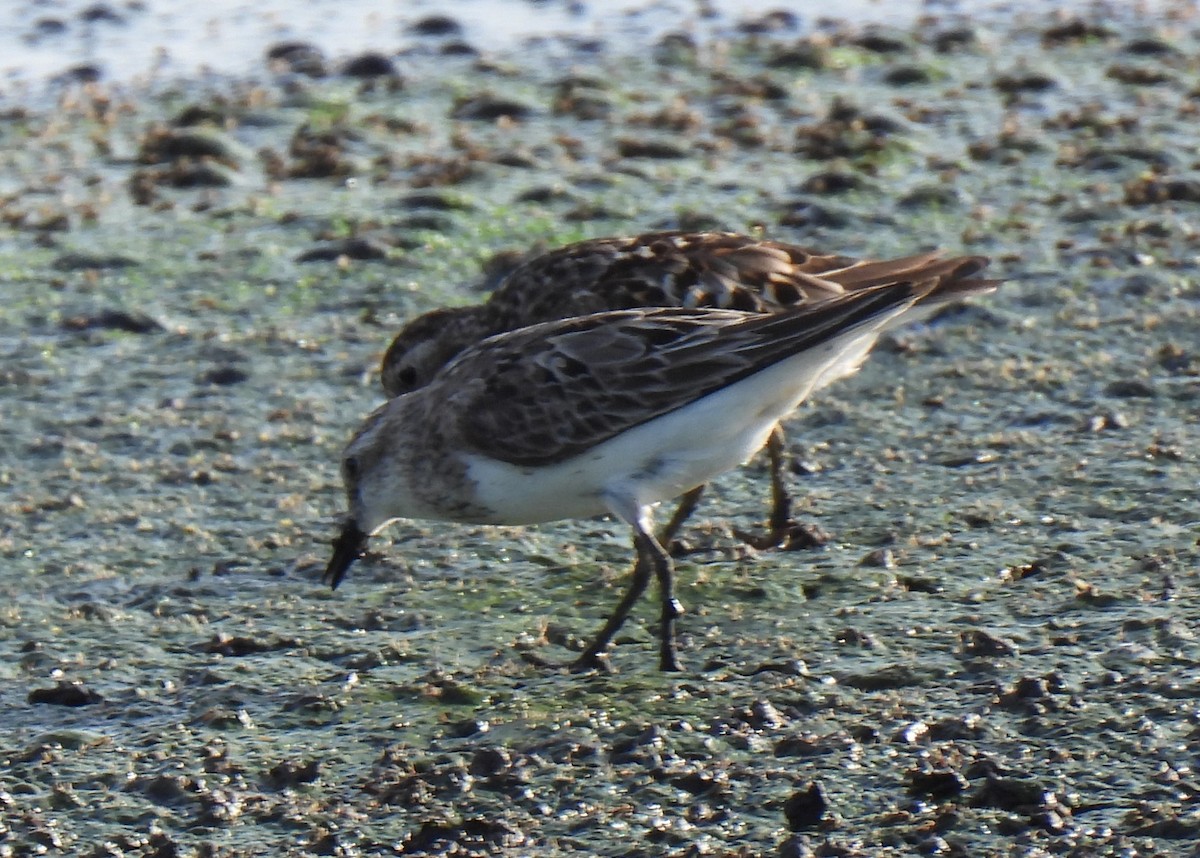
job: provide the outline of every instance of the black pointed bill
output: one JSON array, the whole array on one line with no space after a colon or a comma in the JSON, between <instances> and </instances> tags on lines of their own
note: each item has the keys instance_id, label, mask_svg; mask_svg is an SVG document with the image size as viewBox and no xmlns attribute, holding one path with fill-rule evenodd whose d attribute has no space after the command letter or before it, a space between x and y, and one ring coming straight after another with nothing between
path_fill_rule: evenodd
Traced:
<instances>
[{"instance_id":1,"label":"black pointed bill","mask_svg":"<svg viewBox=\"0 0 1200 858\"><path fill-rule=\"evenodd\" d=\"M358 528L357 523L350 517L345 523L339 535L332 543L333 553L322 578L322 582L329 583L332 590L336 589L345 577L351 565L364 554L369 535Z\"/></svg>"}]
</instances>

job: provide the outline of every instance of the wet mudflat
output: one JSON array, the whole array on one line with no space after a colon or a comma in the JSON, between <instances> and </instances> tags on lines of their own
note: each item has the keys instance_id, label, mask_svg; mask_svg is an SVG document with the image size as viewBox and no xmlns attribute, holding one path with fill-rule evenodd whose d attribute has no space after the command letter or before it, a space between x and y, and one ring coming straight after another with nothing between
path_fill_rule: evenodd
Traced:
<instances>
[{"instance_id":1,"label":"wet mudflat","mask_svg":"<svg viewBox=\"0 0 1200 858\"><path fill-rule=\"evenodd\" d=\"M484 56L449 31L402 57L325 57L310 46L278 51L260 81L185 83L138 92L97 83L66 86L55 105L8 105L0 122L0 695L0 850L11 855L1149 855L1189 855L1197 843L1200 518L1200 289L1198 273L1200 23L1182 6L1136 17L1122 6L1101 15L927 20L909 29L793 29L785 16L767 16L709 44L675 34L637 51L589 39ZM683 675L658 674L652 598L617 639L611 675L575 676L534 664L569 661L621 595L630 554L626 529L605 519L524 529L397 524L335 594L318 583L343 502L336 460L349 433L380 400L376 361L403 320L442 304L474 302L517 253L591 236L705 227L750 230L854 255L891 256L931 247L992 255L1002 291L883 342L861 373L805 406L788 428L801 516L832 535L820 549L751 553L732 534L759 522L769 487L758 461L714 484L679 548Z\"/></svg>"}]
</instances>

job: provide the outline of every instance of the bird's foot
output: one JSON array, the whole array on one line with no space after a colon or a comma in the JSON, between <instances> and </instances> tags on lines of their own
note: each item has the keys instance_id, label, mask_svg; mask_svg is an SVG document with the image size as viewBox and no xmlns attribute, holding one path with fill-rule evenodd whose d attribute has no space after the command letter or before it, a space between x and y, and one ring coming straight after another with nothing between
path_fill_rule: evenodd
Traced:
<instances>
[{"instance_id":1,"label":"bird's foot","mask_svg":"<svg viewBox=\"0 0 1200 858\"><path fill-rule=\"evenodd\" d=\"M753 548L760 550L778 549L787 551L811 549L824 546L832 537L817 524L797 522L791 519L780 524L774 524L765 532L757 534L737 529L734 532L737 537Z\"/></svg>"}]
</instances>

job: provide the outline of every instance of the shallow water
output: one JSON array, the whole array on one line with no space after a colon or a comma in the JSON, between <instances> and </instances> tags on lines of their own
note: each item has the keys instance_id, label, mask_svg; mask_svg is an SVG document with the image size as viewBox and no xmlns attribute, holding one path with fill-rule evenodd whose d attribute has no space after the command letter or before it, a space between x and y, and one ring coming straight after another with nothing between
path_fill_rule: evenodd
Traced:
<instances>
[{"instance_id":1,"label":"shallow water","mask_svg":"<svg viewBox=\"0 0 1200 858\"><path fill-rule=\"evenodd\" d=\"M987 18L1011 14L1012 9L1040 10L1045 4L1033 2L894 0L842 0L832 7L792 0L764 4L755 0L609 0L602 2L511 0L412 0L382 5L366 0L307 0L303 3L214 0L200 4L183 0L143 0L107 3L82 0L24 4L0 22L0 95L9 96L40 88L42 82L84 64L95 67L106 80L125 83L225 75L261 75L264 50L275 43L294 40L310 42L335 59L366 52L403 53L421 44L411 25L434 15L447 15L462 24L462 39L484 51L512 51L526 40L598 39L633 49L673 30L704 36L729 33L736 23L777 9L794 14L805 31L817 27L826 16L857 23L907 24L923 13ZM1056 0L1054 7L1065 13L1089 7L1083 0ZM1163 0L1149 0L1138 5L1153 15L1167 5Z\"/></svg>"}]
</instances>

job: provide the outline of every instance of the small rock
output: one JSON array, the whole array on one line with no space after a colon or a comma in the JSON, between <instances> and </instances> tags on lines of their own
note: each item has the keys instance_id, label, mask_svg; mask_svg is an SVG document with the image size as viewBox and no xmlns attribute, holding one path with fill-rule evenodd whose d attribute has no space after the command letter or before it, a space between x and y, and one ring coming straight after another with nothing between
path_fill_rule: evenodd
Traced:
<instances>
[{"instance_id":1,"label":"small rock","mask_svg":"<svg viewBox=\"0 0 1200 858\"><path fill-rule=\"evenodd\" d=\"M819 825L828 809L828 805L822 788L818 782L812 781L802 787L786 800L783 808L785 817L791 830L795 831Z\"/></svg>"},{"instance_id":2,"label":"small rock","mask_svg":"<svg viewBox=\"0 0 1200 858\"><path fill-rule=\"evenodd\" d=\"M69 252L60 256L51 263L54 270L65 271L94 270L110 270L123 269L136 266L138 262L130 257L117 254L104 255L81 252Z\"/></svg>"},{"instance_id":3,"label":"small rock","mask_svg":"<svg viewBox=\"0 0 1200 858\"><path fill-rule=\"evenodd\" d=\"M926 795L936 799L945 799L962 793L970 786L969 782L963 775L956 771L945 769L915 770L909 772L907 777L909 784L908 791L914 795Z\"/></svg>"},{"instance_id":4,"label":"small rock","mask_svg":"<svg viewBox=\"0 0 1200 858\"><path fill-rule=\"evenodd\" d=\"M1057 797L1035 780L1011 777L1000 777L989 775L986 782L971 798L970 806L996 808L1000 810L1030 812L1057 808Z\"/></svg>"},{"instance_id":5,"label":"small rock","mask_svg":"<svg viewBox=\"0 0 1200 858\"><path fill-rule=\"evenodd\" d=\"M1153 385L1141 379L1118 379L1108 384L1105 389L1105 395L1121 398L1153 398L1157 392Z\"/></svg>"},{"instance_id":6,"label":"small rock","mask_svg":"<svg viewBox=\"0 0 1200 858\"><path fill-rule=\"evenodd\" d=\"M1116 37L1116 31L1104 25L1085 20L1081 18L1072 18L1046 29L1042 34L1042 42L1044 47L1051 47L1074 42L1093 41L1105 41Z\"/></svg>"},{"instance_id":7,"label":"small rock","mask_svg":"<svg viewBox=\"0 0 1200 858\"><path fill-rule=\"evenodd\" d=\"M964 655L985 658L1010 656L1016 654L1016 648L1011 644L981 629L971 629L960 634L960 645Z\"/></svg>"},{"instance_id":8,"label":"small rock","mask_svg":"<svg viewBox=\"0 0 1200 858\"><path fill-rule=\"evenodd\" d=\"M420 19L408 27L408 31L414 35L430 37L440 37L461 36L463 29L461 24L453 18L446 15L434 14Z\"/></svg>"},{"instance_id":9,"label":"small rock","mask_svg":"<svg viewBox=\"0 0 1200 858\"><path fill-rule=\"evenodd\" d=\"M1044 92L1057 87L1057 82L1051 77L1045 74L1034 72L1016 72L998 76L993 83L994 88L1009 95L1025 92Z\"/></svg>"},{"instance_id":10,"label":"small rock","mask_svg":"<svg viewBox=\"0 0 1200 858\"><path fill-rule=\"evenodd\" d=\"M493 778L507 771L512 765L512 756L508 751L502 748L480 748L472 757L469 770L472 776L480 778Z\"/></svg>"},{"instance_id":11,"label":"small rock","mask_svg":"<svg viewBox=\"0 0 1200 858\"><path fill-rule=\"evenodd\" d=\"M96 23L100 22L116 24L122 24L126 21L117 11L107 4L103 3L95 3L83 9L78 16L80 20L89 23Z\"/></svg>"},{"instance_id":12,"label":"small rock","mask_svg":"<svg viewBox=\"0 0 1200 858\"><path fill-rule=\"evenodd\" d=\"M289 72L315 78L326 77L327 71L324 54L318 47L306 42L294 41L279 43L269 48L266 55L268 66L275 72Z\"/></svg>"},{"instance_id":13,"label":"small rock","mask_svg":"<svg viewBox=\"0 0 1200 858\"><path fill-rule=\"evenodd\" d=\"M620 138L616 144L618 154L624 158L677 159L687 158L690 153L689 148L669 140L638 138Z\"/></svg>"},{"instance_id":14,"label":"small rock","mask_svg":"<svg viewBox=\"0 0 1200 858\"><path fill-rule=\"evenodd\" d=\"M927 69L921 66L911 65L896 66L884 74L883 79L886 84L893 86L910 86L930 83L933 79L932 73Z\"/></svg>"},{"instance_id":15,"label":"small rock","mask_svg":"<svg viewBox=\"0 0 1200 858\"><path fill-rule=\"evenodd\" d=\"M314 782L319 778L320 770L320 760L313 759L300 764L295 764L289 761L283 761L271 768L268 774L271 784L277 789L282 789L294 787L299 784L305 784Z\"/></svg>"},{"instance_id":16,"label":"small rock","mask_svg":"<svg viewBox=\"0 0 1200 858\"><path fill-rule=\"evenodd\" d=\"M530 117L535 112L531 106L514 100L485 94L457 100L450 112L450 118L458 120L479 121L495 121L502 118L512 121L521 121Z\"/></svg>"},{"instance_id":17,"label":"small rock","mask_svg":"<svg viewBox=\"0 0 1200 858\"><path fill-rule=\"evenodd\" d=\"M877 29L873 29L854 40L853 44L865 50L875 53L884 54L901 53L911 50L911 45L904 36L887 32Z\"/></svg>"},{"instance_id":18,"label":"small rock","mask_svg":"<svg viewBox=\"0 0 1200 858\"><path fill-rule=\"evenodd\" d=\"M368 52L348 60L341 69L342 74L350 77L361 78L388 77L396 77L398 73L395 65L389 57L377 52Z\"/></svg>"},{"instance_id":19,"label":"small rock","mask_svg":"<svg viewBox=\"0 0 1200 858\"><path fill-rule=\"evenodd\" d=\"M323 244L302 253L296 257L296 261L302 263L324 261L336 261L342 257L358 260L376 260L385 259L388 254L388 248L377 240L358 238L352 238Z\"/></svg>"},{"instance_id":20,"label":"small rock","mask_svg":"<svg viewBox=\"0 0 1200 858\"><path fill-rule=\"evenodd\" d=\"M139 311L130 311L115 309L107 309L97 313L76 315L64 318L61 324L64 329L74 331L96 330L116 330L138 334L147 334L164 330L163 326L153 318Z\"/></svg>"},{"instance_id":21,"label":"small rock","mask_svg":"<svg viewBox=\"0 0 1200 858\"><path fill-rule=\"evenodd\" d=\"M56 686L49 688L34 689L27 694L27 701L31 704L45 704L72 707L78 707L97 704L104 702L104 698L99 694L78 683L59 682Z\"/></svg>"}]
</instances>

